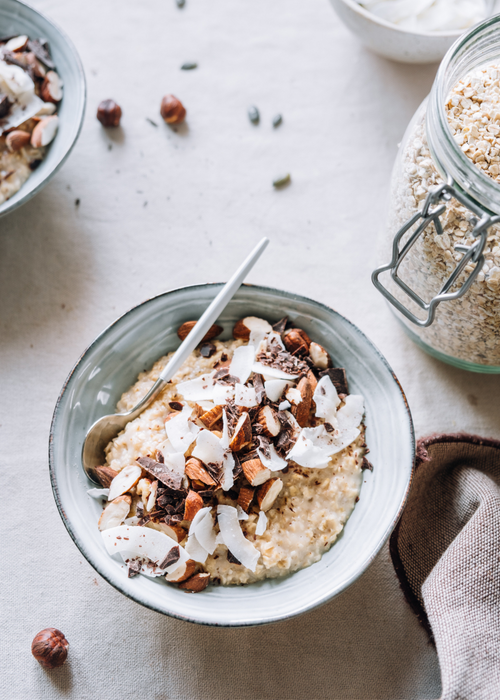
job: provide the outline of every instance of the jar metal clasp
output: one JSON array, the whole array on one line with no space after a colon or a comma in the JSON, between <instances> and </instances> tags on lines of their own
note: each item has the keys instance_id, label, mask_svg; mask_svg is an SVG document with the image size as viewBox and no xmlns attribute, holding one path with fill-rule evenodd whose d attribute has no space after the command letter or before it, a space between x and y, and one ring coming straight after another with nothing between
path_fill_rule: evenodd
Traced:
<instances>
[{"instance_id":1,"label":"jar metal clasp","mask_svg":"<svg viewBox=\"0 0 500 700\"><path fill-rule=\"evenodd\" d=\"M467 292L484 265L484 250L489 228L500 221L500 216L491 216L474 203L455 186L450 178L448 181L429 192L422 210L418 212L398 230L393 241L391 262L376 269L372 274L372 282L388 301L408 319L416 325L423 327L431 325L434 320L437 307L441 302L454 300L462 296ZM430 301L426 302L402 280L398 273L400 266L412 247L430 224L433 223L437 234L442 236L443 228L439 217L446 211L447 203L453 198L474 214L474 227L471 233L476 240L469 246L460 244L454 246L455 252L464 253L453 271L439 291ZM427 314L426 318L420 319L383 286L379 278L381 274L388 271L396 285ZM474 263L474 268L465 279L459 288L454 291L450 291L455 284L469 262ZM403 245L402 238L421 220L422 221Z\"/></svg>"}]
</instances>

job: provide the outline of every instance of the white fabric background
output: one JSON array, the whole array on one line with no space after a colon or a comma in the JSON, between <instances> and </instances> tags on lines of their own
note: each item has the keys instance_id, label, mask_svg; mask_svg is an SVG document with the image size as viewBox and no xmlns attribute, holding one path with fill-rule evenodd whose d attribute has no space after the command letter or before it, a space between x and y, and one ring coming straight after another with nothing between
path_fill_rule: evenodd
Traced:
<instances>
[{"instance_id":1,"label":"white fabric background","mask_svg":"<svg viewBox=\"0 0 500 700\"><path fill-rule=\"evenodd\" d=\"M273 242L248 280L301 293L331 305L361 327L385 354L406 390L419 436L435 431L465 430L500 437L499 377L473 376L443 365L423 354L404 336L369 281L376 259L376 240L383 223L391 167L406 124L431 85L436 68L399 66L369 54L342 26L326 0L188 1L181 11L172 0L32 0L70 34L81 55L88 77L88 109L83 132L69 161L39 196L0 222L0 337L1 361L0 472L2 476L2 510L0 695L17 700L45 698L183 700L268 699L438 698L441 688L436 655L402 596L386 549L350 590L320 609L288 622L262 628L233 630L199 627L160 616L126 599L98 576L73 545L57 513L49 485L46 449L52 412L62 384L80 353L106 325L132 306L173 286L223 280L263 233ZM32 636L47 625L62 629L71 643L68 665L46 674L29 654ZM163 93L179 95L188 110L187 125L176 133L159 122L158 107ZM123 129L107 134L94 117L98 101L112 96L123 106ZM290 170L294 183L284 191L274 192L270 181ZM263 117L258 128L247 122L248 105L257 104ZM269 122L277 111L284 115L284 125L274 131ZM183 72L178 67L187 60L199 62L197 71ZM158 121L158 129L146 122L146 116Z\"/></svg>"}]
</instances>

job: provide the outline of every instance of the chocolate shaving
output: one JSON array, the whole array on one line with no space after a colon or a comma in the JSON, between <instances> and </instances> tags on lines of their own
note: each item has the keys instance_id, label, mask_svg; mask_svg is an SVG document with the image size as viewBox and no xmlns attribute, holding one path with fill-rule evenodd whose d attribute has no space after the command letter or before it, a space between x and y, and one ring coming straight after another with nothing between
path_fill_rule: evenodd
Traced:
<instances>
[{"instance_id":1,"label":"chocolate shaving","mask_svg":"<svg viewBox=\"0 0 500 700\"><path fill-rule=\"evenodd\" d=\"M138 560L133 560L128 562L128 578L132 578L136 576L140 573L141 569L141 562Z\"/></svg>"},{"instance_id":2,"label":"chocolate shaving","mask_svg":"<svg viewBox=\"0 0 500 700\"><path fill-rule=\"evenodd\" d=\"M183 518L182 516L178 514L173 514L175 515L168 515L164 517L164 520L165 524L172 526L172 525L176 525L182 522Z\"/></svg>"},{"instance_id":3,"label":"chocolate shaving","mask_svg":"<svg viewBox=\"0 0 500 700\"><path fill-rule=\"evenodd\" d=\"M284 430L291 430L294 428L293 427L285 411L278 411L277 414L278 419Z\"/></svg>"},{"instance_id":4,"label":"chocolate shaving","mask_svg":"<svg viewBox=\"0 0 500 700\"><path fill-rule=\"evenodd\" d=\"M209 463L205 465L208 472L213 479L218 483L219 483L222 476L223 470L223 465L218 463Z\"/></svg>"},{"instance_id":5,"label":"chocolate shaving","mask_svg":"<svg viewBox=\"0 0 500 700\"><path fill-rule=\"evenodd\" d=\"M55 69L55 65L50 56L48 42L42 38L38 40L29 40L27 45L29 50L33 52L38 59L46 66L51 69Z\"/></svg>"},{"instance_id":6,"label":"chocolate shaving","mask_svg":"<svg viewBox=\"0 0 500 700\"><path fill-rule=\"evenodd\" d=\"M259 423L254 423L252 426L252 434L255 435L262 435L264 432L264 427Z\"/></svg>"},{"instance_id":7,"label":"chocolate shaving","mask_svg":"<svg viewBox=\"0 0 500 700\"><path fill-rule=\"evenodd\" d=\"M180 490L182 482L182 475L175 473L164 464L160 462L157 462L149 457L144 457L137 459L138 464L149 473L153 475L157 479L170 488L177 491Z\"/></svg>"},{"instance_id":8,"label":"chocolate shaving","mask_svg":"<svg viewBox=\"0 0 500 700\"><path fill-rule=\"evenodd\" d=\"M15 65L21 68L26 72L27 67L21 62L17 59L15 53L10 51L3 51L2 55L3 61L4 59L6 63L10 64Z\"/></svg>"},{"instance_id":9,"label":"chocolate shaving","mask_svg":"<svg viewBox=\"0 0 500 700\"><path fill-rule=\"evenodd\" d=\"M250 460L257 459L259 458L256 449L252 449L249 451L244 453L240 453L239 456L240 462L243 463Z\"/></svg>"},{"instance_id":10,"label":"chocolate shaving","mask_svg":"<svg viewBox=\"0 0 500 700\"><path fill-rule=\"evenodd\" d=\"M227 560L231 563L239 565L241 565L241 563L228 549L227 556Z\"/></svg>"},{"instance_id":11,"label":"chocolate shaving","mask_svg":"<svg viewBox=\"0 0 500 700\"><path fill-rule=\"evenodd\" d=\"M275 448L277 452L280 456L285 457L289 453L295 442L292 435L289 431L282 431L279 436L275 444Z\"/></svg>"},{"instance_id":12,"label":"chocolate shaving","mask_svg":"<svg viewBox=\"0 0 500 700\"><path fill-rule=\"evenodd\" d=\"M305 362L299 358L282 349L280 345L274 340L269 343L267 352L260 352L256 358L261 364L281 370L290 375L306 374L309 368Z\"/></svg>"},{"instance_id":13,"label":"chocolate shaving","mask_svg":"<svg viewBox=\"0 0 500 700\"><path fill-rule=\"evenodd\" d=\"M373 471L374 468L371 462L365 457L363 457L361 468L363 470L367 469L365 470Z\"/></svg>"},{"instance_id":14,"label":"chocolate shaving","mask_svg":"<svg viewBox=\"0 0 500 700\"><path fill-rule=\"evenodd\" d=\"M228 401L226 404L226 413L228 420L228 426L230 433L232 433L239 419L240 415L239 409L235 406L234 401Z\"/></svg>"},{"instance_id":15,"label":"chocolate shaving","mask_svg":"<svg viewBox=\"0 0 500 700\"><path fill-rule=\"evenodd\" d=\"M253 387L256 393L256 400L260 405L266 396L263 378L261 374L254 374L253 379Z\"/></svg>"},{"instance_id":16,"label":"chocolate shaving","mask_svg":"<svg viewBox=\"0 0 500 700\"><path fill-rule=\"evenodd\" d=\"M215 499L215 495L213 491L209 490L203 490L205 491L200 491L196 492L201 496L205 505L213 503Z\"/></svg>"},{"instance_id":17,"label":"chocolate shaving","mask_svg":"<svg viewBox=\"0 0 500 700\"><path fill-rule=\"evenodd\" d=\"M136 505L136 516L140 518L143 516L144 512L144 506L142 502L138 502Z\"/></svg>"},{"instance_id":18,"label":"chocolate shaving","mask_svg":"<svg viewBox=\"0 0 500 700\"><path fill-rule=\"evenodd\" d=\"M320 372L320 377L329 376L339 395L344 394L349 395L348 384L345 369L343 368L330 368Z\"/></svg>"},{"instance_id":19,"label":"chocolate shaving","mask_svg":"<svg viewBox=\"0 0 500 700\"><path fill-rule=\"evenodd\" d=\"M240 474L241 474L243 470L242 469L240 460L237 454L233 453L234 462L233 473L232 471L233 477L233 479L237 479Z\"/></svg>"},{"instance_id":20,"label":"chocolate shaving","mask_svg":"<svg viewBox=\"0 0 500 700\"><path fill-rule=\"evenodd\" d=\"M282 334L286 328L287 320L288 322L288 317L284 317L281 319L272 326L273 330L278 333Z\"/></svg>"},{"instance_id":21,"label":"chocolate shaving","mask_svg":"<svg viewBox=\"0 0 500 700\"><path fill-rule=\"evenodd\" d=\"M209 342L205 342L207 343L203 343L200 347L200 353L203 357L208 358L209 358L214 355L216 351L216 347L213 343Z\"/></svg>"},{"instance_id":22,"label":"chocolate shaving","mask_svg":"<svg viewBox=\"0 0 500 700\"><path fill-rule=\"evenodd\" d=\"M177 401L171 401L173 402L169 402L169 407L174 411L182 411L183 407L183 404Z\"/></svg>"},{"instance_id":23,"label":"chocolate shaving","mask_svg":"<svg viewBox=\"0 0 500 700\"><path fill-rule=\"evenodd\" d=\"M263 435L259 435L257 439L258 439L260 449L263 454L267 459L271 459L271 454L270 447L271 443L270 439Z\"/></svg>"},{"instance_id":24,"label":"chocolate shaving","mask_svg":"<svg viewBox=\"0 0 500 700\"><path fill-rule=\"evenodd\" d=\"M164 458L163 453L159 450L157 450L156 453L156 461L159 463L163 464L164 462Z\"/></svg>"},{"instance_id":25,"label":"chocolate shaving","mask_svg":"<svg viewBox=\"0 0 500 700\"><path fill-rule=\"evenodd\" d=\"M329 433L333 432L334 431L334 427L331 423L327 422L324 423L325 430Z\"/></svg>"},{"instance_id":26,"label":"chocolate shaving","mask_svg":"<svg viewBox=\"0 0 500 700\"><path fill-rule=\"evenodd\" d=\"M152 520L151 516L149 515L145 515L139 520L138 524L139 526L143 526L145 525Z\"/></svg>"},{"instance_id":27,"label":"chocolate shaving","mask_svg":"<svg viewBox=\"0 0 500 700\"><path fill-rule=\"evenodd\" d=\"M213 376L214 381L217 383L233 385L239 382L239 378L230 375L228 367L223 367L215 372Z\"/></svg>"},{"instance_id":28,"label":"chocolate shaving","mask_svg":"<svg viewBox=\"0 0 500 700\"><path fill-rule=\"evenodd\" d=\"M177 545L172 547L167 554L162 562L158 564L160 569L164 569L173 564L177 562L180 558L180 553L179 546Z\"/></svg>"}]
</instances>

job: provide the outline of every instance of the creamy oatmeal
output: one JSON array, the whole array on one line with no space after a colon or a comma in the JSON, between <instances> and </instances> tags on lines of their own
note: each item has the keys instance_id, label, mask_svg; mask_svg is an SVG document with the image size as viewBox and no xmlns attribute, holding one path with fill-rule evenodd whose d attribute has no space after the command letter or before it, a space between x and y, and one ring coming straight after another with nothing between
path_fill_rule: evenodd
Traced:
<instances>
[{"instance_id":1,"label":"creamy oatmeal","mask_svg":"<svg viewBox=\"0 0 500 700\"><path fill-rule=\"evenodd\" d=\"M95 470L109 500L98 522L108 553L120 553L131 577L139 573L153 576L162 575L189 591L198 592L211 583L242 584L282 576L317 562L336 540L358 499L364 468L370 467L365 455L362 396L349 395L344 369L332 368L328 352L299 329L286 329L286 319L272 327L267 321L250 317L236 323L233 333L235 340L222 342L212 338L197 348L155 402L106 447L106 464ZM118 411L131 409L152 386L172 355L160 358L150 371L141 373L136 383L121 397Z\"/></svg>"}]
</instances>

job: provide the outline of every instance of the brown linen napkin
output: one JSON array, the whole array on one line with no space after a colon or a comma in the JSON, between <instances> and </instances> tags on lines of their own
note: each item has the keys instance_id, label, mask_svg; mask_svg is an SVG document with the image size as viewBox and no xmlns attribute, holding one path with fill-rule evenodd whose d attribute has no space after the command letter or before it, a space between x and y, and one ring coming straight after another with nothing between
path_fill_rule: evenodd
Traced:
<instances>
[{"instance_id":1,"label":"brown linen napkin","mask_svg":"<svg viewBox=\"0 0 500 700\"><path fill-rule=\"evenodd\" d=\"M391 557L406 597L435 642L440 662L442 681L442 700L500 700L500 442L463 434L433 435L419 441L417 448L416 471L407 505L390 541Z\"/></svg>"}]
</instances>

